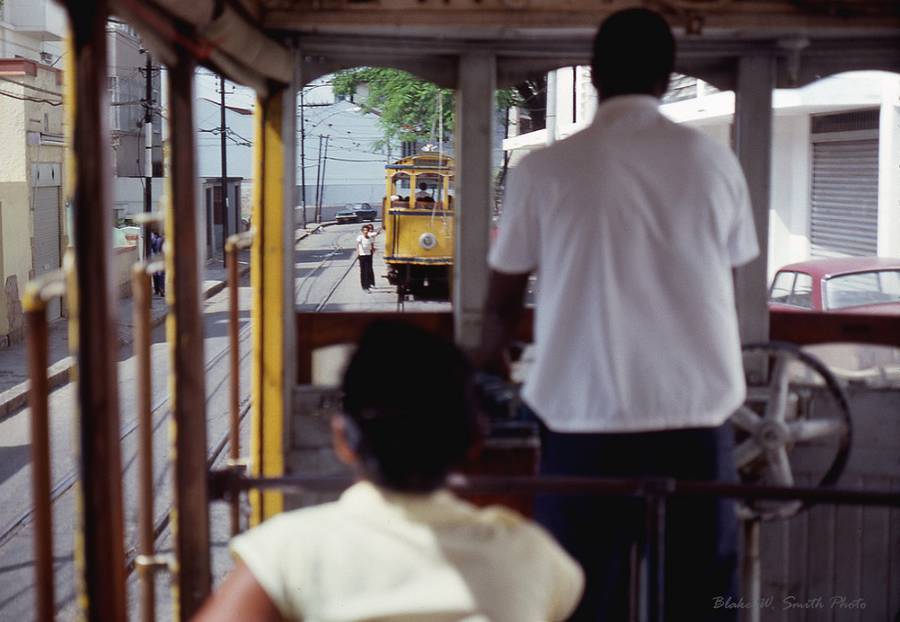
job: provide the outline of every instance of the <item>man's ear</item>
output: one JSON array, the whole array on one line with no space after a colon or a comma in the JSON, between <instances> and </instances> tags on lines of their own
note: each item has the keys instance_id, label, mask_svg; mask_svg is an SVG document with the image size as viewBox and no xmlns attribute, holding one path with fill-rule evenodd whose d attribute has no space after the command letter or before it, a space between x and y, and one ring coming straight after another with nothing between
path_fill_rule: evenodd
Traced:
<instances>
[{"instance_id":1,"label":"man's ear","mask_svg":"<svg viewBox=\"0 0 900 622\"><path fill-rule=\"evenodd\" d=\"M335 453L341 462L354 468L358 462L358 457L351 447L347 439L345 421L343 416L339 415L335 415L331 419L332 442Z\"/></svg>"}]
</instances>

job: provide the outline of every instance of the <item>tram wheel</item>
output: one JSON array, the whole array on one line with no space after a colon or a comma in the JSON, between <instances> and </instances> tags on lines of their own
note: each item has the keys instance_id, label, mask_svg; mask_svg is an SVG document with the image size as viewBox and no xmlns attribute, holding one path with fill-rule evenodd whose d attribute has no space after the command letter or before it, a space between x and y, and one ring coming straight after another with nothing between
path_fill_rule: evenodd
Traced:
<instances>
[{"instance_id":1,"label":"tram wheel","mask_svg":"<svg viewBox=\"0 0 900 622\"><path fill-rule=\"evenodd\" d=\"M821 361L789 343L773 342L747 345L742 348L745 360L764 358L768 371L768 382L748 378L747 401L730 417L736 437L733 457L743 483L766 484L789 487L795 485L794 470L790 460L790 453L801 446L830 446L834 453L830 465L818 482L819 487L831 486L839 479L848 461L852 435L852 421L848 398L835 377ZM741 518L769 520L790 518L810 505L800 501L777 502L771 501L747 501L739 504L738 511ZM823 387L832 407L830 416L820 417L812 397Z\"/></svg>"}]
</instances>

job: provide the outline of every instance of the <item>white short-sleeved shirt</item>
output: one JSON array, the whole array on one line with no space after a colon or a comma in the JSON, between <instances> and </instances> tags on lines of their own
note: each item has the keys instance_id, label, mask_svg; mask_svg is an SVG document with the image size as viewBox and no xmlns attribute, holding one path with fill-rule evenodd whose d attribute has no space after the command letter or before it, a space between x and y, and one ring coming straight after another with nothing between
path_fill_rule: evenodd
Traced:
<instances>
[{"instance_id":1,"label":"white short-sleeved shirt","mask_svg":"<svg viewBox=\"0 0 900 622\"><path fill-rule=\"evenodd\" d=\"M719 425L741 404L745 390L731 270L758 255L758 244L745 179L733 152L702 133L670 121L658 111L659 100L648 96L619 96L600 104L593 125L569 138L526 156L510 174L498 237L489 257L490 267L505 274L537 271L535 361L524 386L523 397L552 430L564 432L629 432Z\"/></svg>"},{"instance_id":2,"label":"white short-sleeved shirt","mask_svg":"<svg viewBox=\"0 0 900 622\"><path fill-rule=\"evenodd\" d=\"M579 601L583 584L582 570L541 528L508 509L497 507L478 509L443 490L429 495L404 495L389 493L363 481L349 488L337 502L281 514L232 540L231 551L243 561L286 619L308 622L348 622L361 620L435 622L539 622L565 619Z\"/></svg>"},{"instance_id":3,"label":"white short-sleeved shirt","mask_svg":"<svg viewBox=\"0 0 900 622\"><path fill-rule=\"evenodd\" d=\"M356 241L358 246L359 255L366 256L371 255L373 247L374 242L373 238L362 234L358 236Z\"/></svg>"}]
</instances>

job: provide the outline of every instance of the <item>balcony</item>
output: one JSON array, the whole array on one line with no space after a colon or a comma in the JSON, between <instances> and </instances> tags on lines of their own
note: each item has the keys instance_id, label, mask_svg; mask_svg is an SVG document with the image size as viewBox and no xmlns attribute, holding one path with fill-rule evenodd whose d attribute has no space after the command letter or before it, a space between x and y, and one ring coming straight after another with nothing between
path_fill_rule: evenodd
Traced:
<instances>
[{"instance_id":1,"label":"balcony","mask_svg":"<svg viewBox=\"0 0 900 622\"><path fill-rule=\"evenodd\" d=\"M44 41L62 41L66 31L66 17L63 9L50 0L6 0L6 19L17 31Z\"/></svg>"}]
</instances>

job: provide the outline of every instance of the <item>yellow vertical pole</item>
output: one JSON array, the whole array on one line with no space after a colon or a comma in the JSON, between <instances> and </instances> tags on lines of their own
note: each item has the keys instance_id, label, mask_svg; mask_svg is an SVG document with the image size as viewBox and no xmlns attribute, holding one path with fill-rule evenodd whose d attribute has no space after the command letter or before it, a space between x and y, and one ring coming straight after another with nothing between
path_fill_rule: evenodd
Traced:
<instances>
[{"instance_id":1,"label":"yellow vertical pole","mask_svg":"<svg viewBox=\"0 0 900 622\"><path fill-rule=\"evenodd\" d=\"M256 108L256 129L254 145L254 170L253 225L256 232L251 248L252 319L252 352L250 472L253 476L278 476L284 474L288 420L292 413L291 396L295 382L294 333L293 246L294 242L293 197L295 170L294 153L295 89L286 87L259 97ZM276 491L250 491L252 526L282 511L283 495Z\"/></svg>"}]
</instances>

